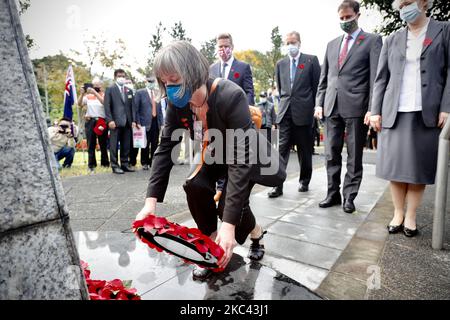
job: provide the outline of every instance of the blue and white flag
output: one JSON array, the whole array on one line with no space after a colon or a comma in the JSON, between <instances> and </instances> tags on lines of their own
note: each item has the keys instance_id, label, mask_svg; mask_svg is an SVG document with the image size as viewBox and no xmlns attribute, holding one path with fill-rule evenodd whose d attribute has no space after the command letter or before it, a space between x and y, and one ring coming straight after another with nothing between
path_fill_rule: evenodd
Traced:
<instances>
[{"instance_id":1,"label":"blue and white flag","mask_svg":"<svg viewBox=\"0 0 450 320\"><path fill-rule=\"evenodd\" d=\"M76 90L75 79L72 65L69 65L68 71L67 72L65 85L64 110L64 117L69 119L72 120L73 118L73 110L72 108L74 104L77 100Z\"/></svg>"}]
</instances>

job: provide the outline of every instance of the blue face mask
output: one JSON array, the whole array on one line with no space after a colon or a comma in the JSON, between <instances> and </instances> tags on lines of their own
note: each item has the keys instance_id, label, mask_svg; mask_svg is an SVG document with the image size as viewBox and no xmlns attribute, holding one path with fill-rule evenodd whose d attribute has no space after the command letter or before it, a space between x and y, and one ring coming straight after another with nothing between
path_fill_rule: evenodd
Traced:
<instances>
[{"instance_id":1,"label":"blue face mask","mask_svg":"<svg viewBox=\"0 0 450 320\"><path fill-rule=\"evenodd\" d=\"M192 94L189 89L186 89L184 96L179 97L179 93L181 90L182 85L180 84L178 85L167 85L166 90L169 101L177 108L181 109L185 107L188 104L192 97Z\"/></svg>"},{"instance_id":2,"label":"blue face mask","mask_svg":"<svg viewBox=\"0 0 450 320\"><path fill-rule=\"evenodd\" d=\"M418 7L417 3L415 2L411 4L400 9L400 18L407 23L410 23L415 21L422 12L421 11Z\"/></svg>"}]
</instances>

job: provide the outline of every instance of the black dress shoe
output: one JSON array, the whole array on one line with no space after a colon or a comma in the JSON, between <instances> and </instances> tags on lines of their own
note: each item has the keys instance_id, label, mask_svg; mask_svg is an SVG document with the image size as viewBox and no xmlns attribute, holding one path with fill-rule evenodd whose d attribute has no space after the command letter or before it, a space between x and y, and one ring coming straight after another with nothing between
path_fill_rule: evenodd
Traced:
<instances>
[{"instance_id":1,"label":"black dress shoe","mask_svg":"<svg viewBox=\"0 0 450 320\"><path fill-rule=\"evenodd\" d=\"M259 261L263 258L265 253L265 249L264 245L259 243L263 238L267 231L263 231L261 236L259 238L255 239L250 239L252 242L250 246L250 249L247 257L252 260L255 261Z\"/></svg>"},{"instance_id":2,"label":"black dress shoe","mask_svg":"<svg viewBox=\"0 0 450 320\"><path fill-rule=\"evenodd\" d=\"M408 237L413 237L417 235L418 234L418 230L417 228L413 230L406 227L404 227L403 230L405 236Z\"/></svg>"},{"instance_id":3,"label":"black dress shoe","mask_svg":"<svg viewBox=\"0 0 450 320\"><path fill-rule=\"evenodd\" d=\"M271 198L275 198L280 196L283 195L283 191L282 188L278 187L274 187L272 191L268 193L268 197Z\"/></svg>"},{"instance_id":4,"label":"black dress shoe","mask_svg":"<svg viewBox=\"0 0 450 320\"><path fill-rule=\"evenodd\" d=\"M212 271L208 269L204 269L197 266L196 265L193 271L193 280L202 281L206 280L212 273Z\"/></svg>"},{"instance_id":5,"label":"black dress shoe","mask_svg":"<svg viewBox=\"0 0 450 320\"><path fill-rule=\"evenodd\" d=\"M309 191L309 187L304 185L301 185L298 190L298 192L305 192Z\"/></svg>"},{"instance_id":6,"label":"black dress shoe","mask_svg":"<svg viewBox=\"0 0 450 320\"><path fill-rule=\"evenodd\" d=\"M337 195L333 196L329 196L323 201L319 203L319 207L322 208L326 208L331 207L336 205L340 205L342 202L340 195Z\"/></svg>"},{"instance_id":7,"label":"black dress shoe","mask_svg":"<svg viewBox=\"0 0 450 320\"><path fill-rule=\"evenodd\" d=\"M129 166L122 166L121 169L125 172L134 172L136 171Z\"/></svg>"},{"instance_id":8,"label":"black dress shoe","mask_svg":"<svg viewBox=\"0 0 450 320\"><path fill-rule=\"evenodd\" d=\"M347 199L344 200L343 208L344 212L351 214L351 213L355 212L355 204L354 206L353 200Z\"/></svg>"},{"instance_id":9,"label":"black dress shoe","mask_svg":"<svg viewBox=\"0 0 450 320\"><path fill-rule=\"evenodd\" d=\"M112 168L112 172L115 174L124 174L124 171L122 169L118 168Z\"/></svg>"},{"instance_id":10,"label":"black dress shoe","mask_svg":"<svg viewBox=\"0 0 450 320\"><path fill-rule=\"evenodd\" d=\"M389 234L395 234L401 231L403 231L403 224L395 226L389 225L387 227Z\"/></svg>"}]
</instances>

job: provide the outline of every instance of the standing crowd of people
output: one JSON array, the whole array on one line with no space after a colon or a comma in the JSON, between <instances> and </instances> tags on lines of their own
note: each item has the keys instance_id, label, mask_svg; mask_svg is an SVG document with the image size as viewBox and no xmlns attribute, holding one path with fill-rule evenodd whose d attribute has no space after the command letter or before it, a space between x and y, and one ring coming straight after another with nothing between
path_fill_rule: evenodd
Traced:
<instances>
[{"instance_id":1,"label":"standing crowd of people","mask_svg":"<svg viewBox=\"0 0 450 320\"><path fill-rule=\"evenodd\" d=\"M258 131L270 140L273 130L278 129L280 171L270 177L261 177L252 164L243 164L237 161L206 164L184 184L190 210L200 230L215 240L226 252L219 266L225 267L230 260L234 246L244 243L248 236L252 239L248 257L257 261L264 257L264 231L257 222L250 208L249 197L255 183L273 187L267 197L275 198L283 196L284 171L292 148L296 147L300 165L298 192L308 192L313 171L312 160L315 142L320 142L320 124L324 122L326 167L328 186L327 194L318 206L324 208L341 205L343 211L350 214L356 211L355 203L363 177L363 151L369 137L372 146L377 149L377 176L390 182L395 211L388 227L389 233L403 232L408 238L417 235L416 213L426 185L434 184L436 171L438 136L447 120L450 109L450 28L448 22L439 22L425 15L433 5L433 0L393 0L393 6L407 26L383 40L380 35L364 31L359 26L360 4L353 0L344 0L339 6L337 12L343 34L328 43L323 65L316 56L302 52L300 32L288 32L284 41L288 54L275 65L276 88L258 93L256 105L251 66L234 58L232 36L226 32L217 36L218 62L210 66L204 56L188 42L176 41L160 50L153 65L154 75L147 77L147 88L134 92L126 87L126 73L116 69L113 85L104 92L100 81L93 80L93 88L83 89L79 105L87 108L85 125L89 152L89 169L96 166L95 151L98 139L102 155L101 166L111 166L113 173L133 172L138 151L133 148L133 130L145 128L147 147L141 151L141 161L144 170L152 169L145 204L137 219L155 214L157 202L163 202L173 162L170 157L173 149L181 140L174 141L171 136L177 128L187 128L192 136L207 136L208 129L216 129L225 134L226 129L255 130L248 106L256 106L260 112L261 123ZM342 156L345 142L347 155L345 179L341 184ZM67 149L58 147L54 150L57 156L74 157ZM202 279L208 275L208 270L196 269L193 275ZM217 230L217 216L224 222ZM63 121L58 127L67 128L68 123ZM246 139L237 143L249 147ZM108 129L110 162L107 154Z\"/></svg>"}]
</instances>

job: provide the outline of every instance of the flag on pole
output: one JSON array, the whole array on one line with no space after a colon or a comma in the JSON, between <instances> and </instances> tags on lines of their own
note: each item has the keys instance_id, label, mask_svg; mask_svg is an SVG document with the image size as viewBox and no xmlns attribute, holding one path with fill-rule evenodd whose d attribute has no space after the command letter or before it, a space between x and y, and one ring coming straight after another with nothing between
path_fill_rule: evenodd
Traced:
<instances>
[{"instance_id":1,"label":"flag on pole","mask_svg":"<svg viewBox=\"0 0 450 320\"><path fill-rule=\"evenodd\" d=\"M72 120L73 118L73 112L72 108L77 99L76 94L76 87L74 74L72 64L70 64L67 72L65 86L64 108L64 117L65 117Z\"/></svg>"}]
</instances>

